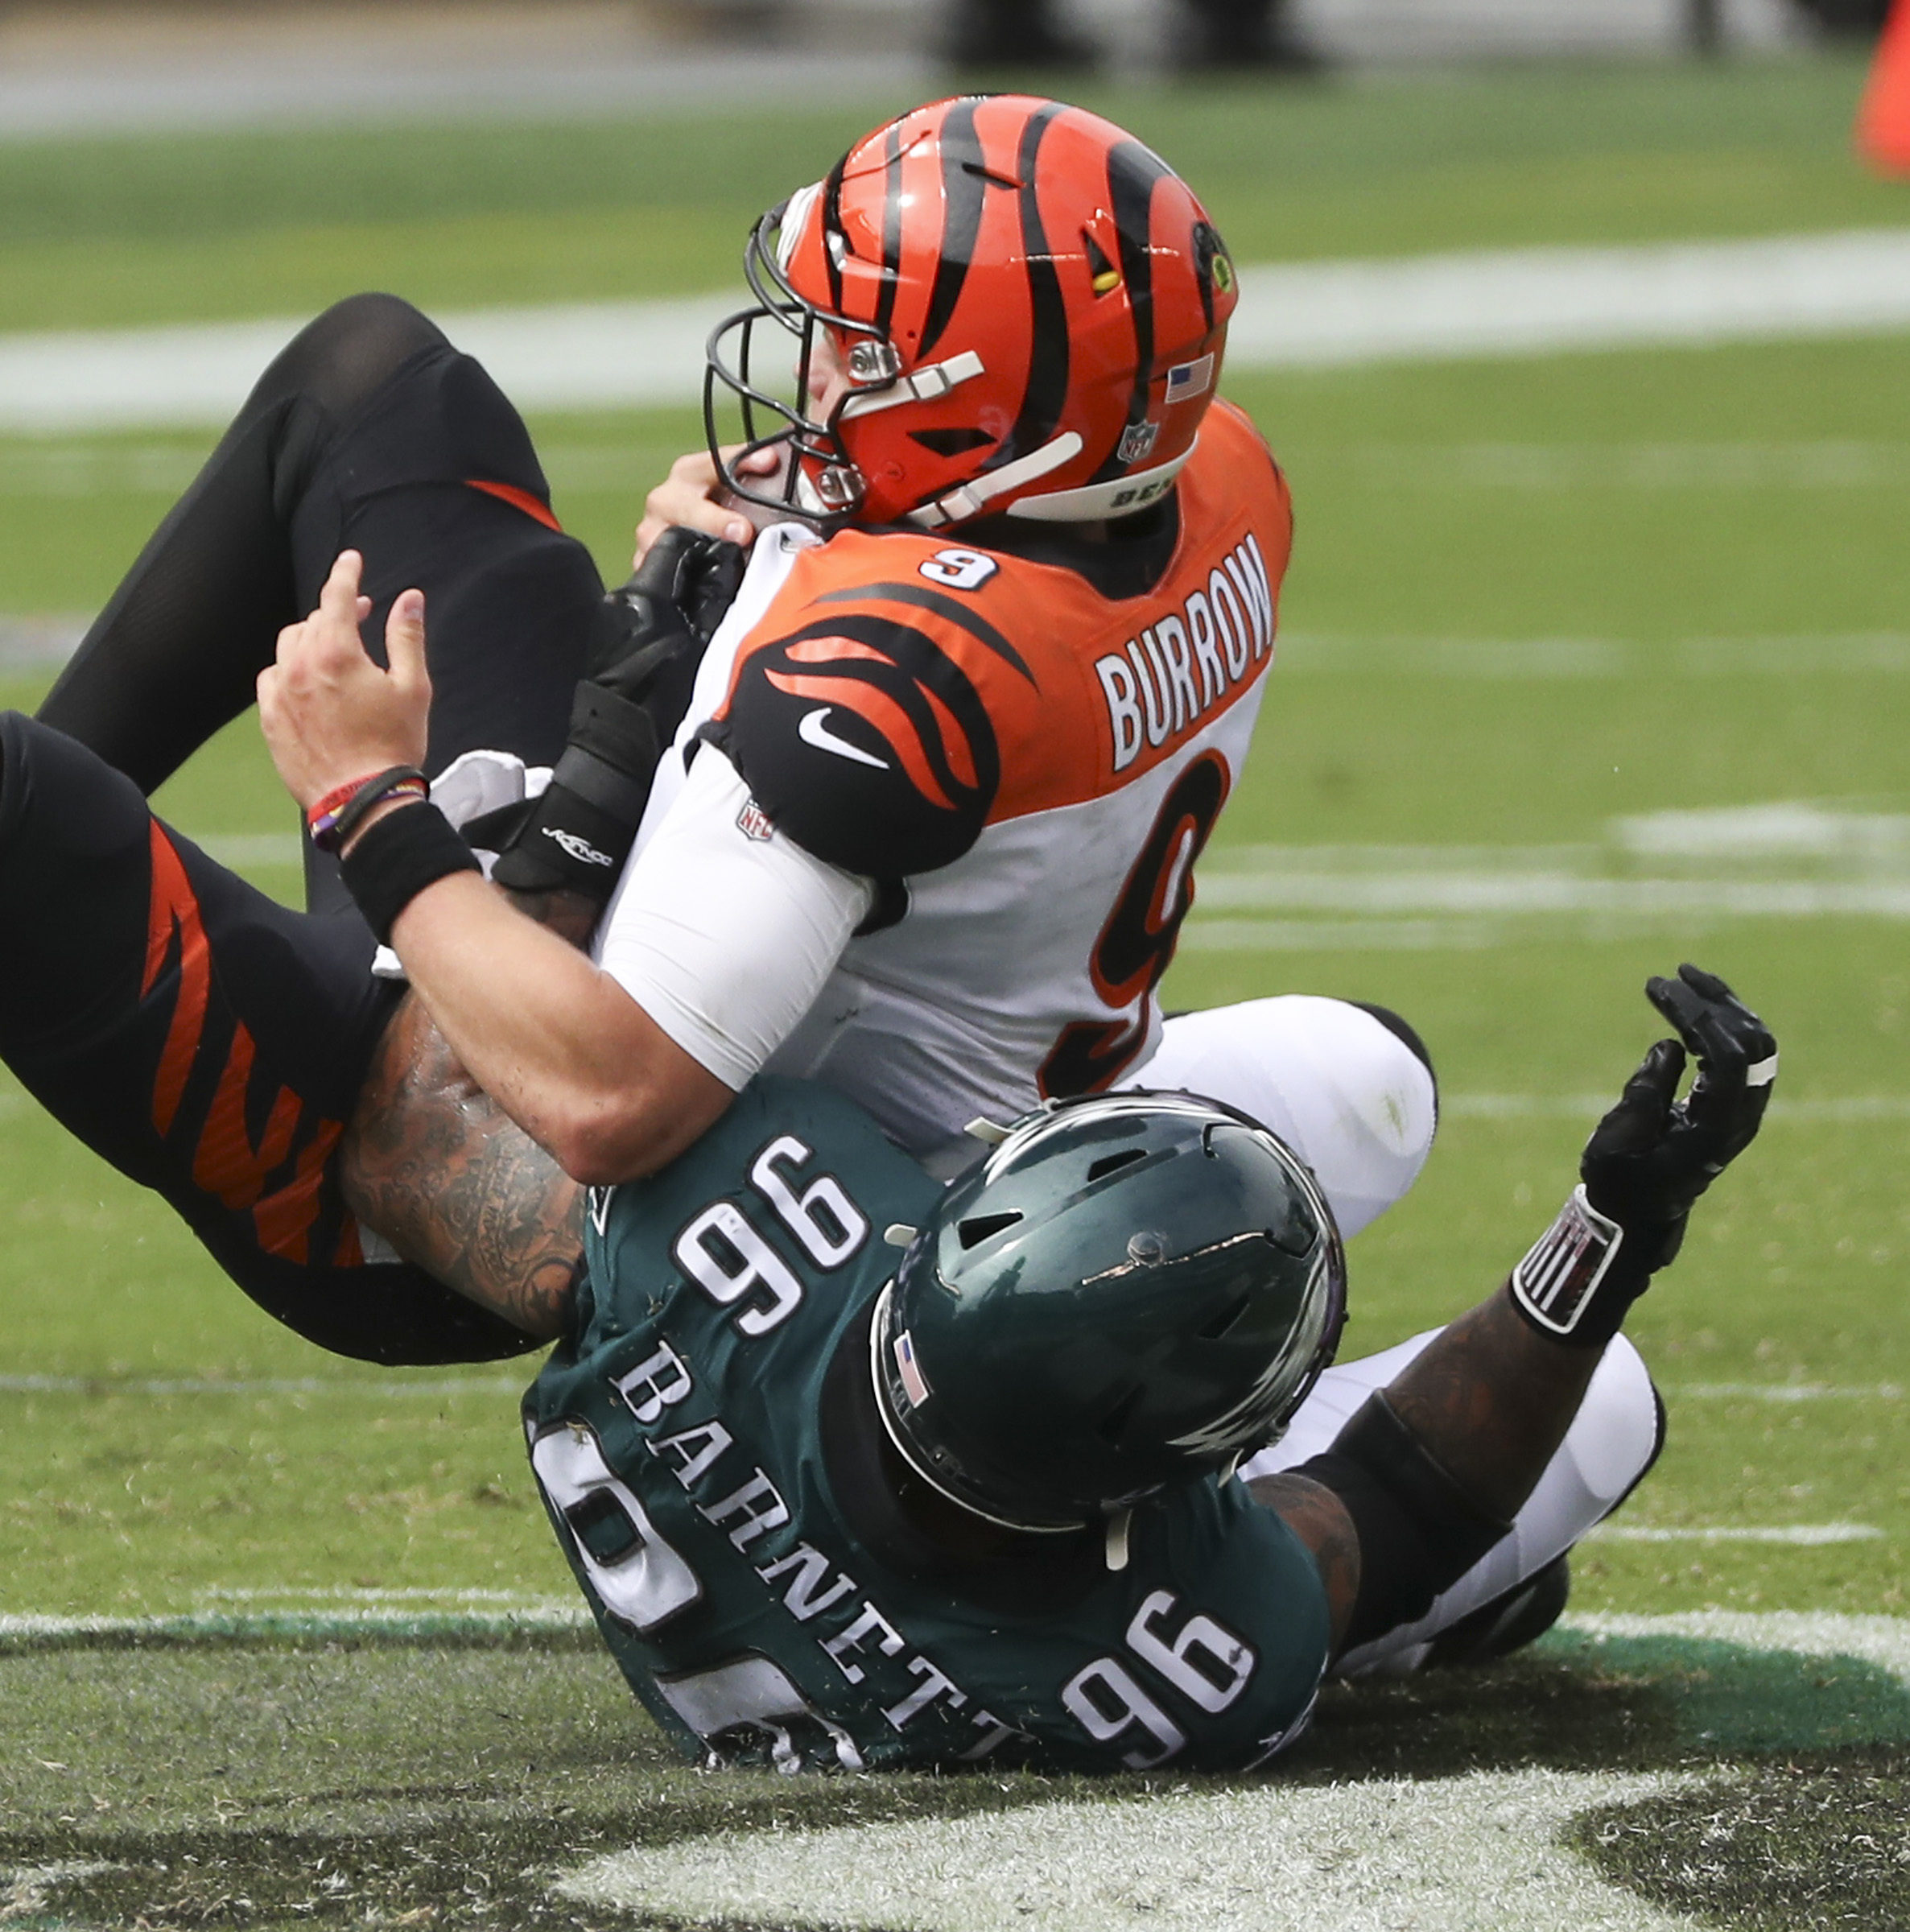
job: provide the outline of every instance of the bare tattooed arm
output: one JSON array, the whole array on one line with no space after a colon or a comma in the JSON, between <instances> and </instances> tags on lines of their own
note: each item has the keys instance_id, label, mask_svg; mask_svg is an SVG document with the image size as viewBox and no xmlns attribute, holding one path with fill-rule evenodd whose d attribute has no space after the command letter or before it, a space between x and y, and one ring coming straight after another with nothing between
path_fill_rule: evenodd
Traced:
<instances>
[{"instance_id":1,"label":"bare tattooed arm","mask_svg":"<svg viewBox=\"0 0 1910 1932\"><path fill-rule=\"evenodd\" d=\"M1597 1348L1571 1348L1540 1333L1518 1313L1502 1290L1451 1324L1385 1389L1392 1410L1460 1487L1491 1514L1508 1521L1527 1500L1572 1422L1603 1352Z\"/></svg>"},{"instance_id":2,"label":"bare tattooed arm","mask_svg":"<svg viewBox=\"0 0 1910 1932\"><path fill-rule=\"evenodd\" d=\"M1326 1486L1302 1476L1285 1472L1251 1480L1247 1486L1256 1501L1279 1514L1313 1556L1320 1571L1328 1601L1331 1646L1337 1652L1350 1620L1357 1596L1361 1571L1359 1539L1351 1516L1342 1500Z\"/></svg>"},{"instance_id":3,"label":"bare tattooed arm","mask_svg":"<svg viewBox=\"0 0 1910 1932\"><path fill-rule=\"evenodd\" d=\"M402 1255L454 1290L539 1339L554 1339L565 1330L581 1247L582 1189L472 1080L415 995L408 993L387 1028L344 1141L342 1179L347 1205ZM514 897L519 907L579 947L588 942L595 910L572 894Z\"/></svg>"}]
</instances>

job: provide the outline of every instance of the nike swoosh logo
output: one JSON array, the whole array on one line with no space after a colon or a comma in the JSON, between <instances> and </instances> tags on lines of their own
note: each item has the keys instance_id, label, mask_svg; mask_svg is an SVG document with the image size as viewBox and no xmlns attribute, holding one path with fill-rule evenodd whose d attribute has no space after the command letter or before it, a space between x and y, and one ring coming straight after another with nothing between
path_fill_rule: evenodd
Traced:
<instances>
[{"instance_id":1,"label":"nike swoosh logo","mask_svg":"<svg viewBox=\"0 0 1910 1932\"><path fill-rule=\"evenodd\" d=\"M829 730L826 721L834 708L825 704L805 713L798 727L798 736L807 744L834 754L880 770L890 770L888 762L849 742Z\"/></svg>"}]
</instances>

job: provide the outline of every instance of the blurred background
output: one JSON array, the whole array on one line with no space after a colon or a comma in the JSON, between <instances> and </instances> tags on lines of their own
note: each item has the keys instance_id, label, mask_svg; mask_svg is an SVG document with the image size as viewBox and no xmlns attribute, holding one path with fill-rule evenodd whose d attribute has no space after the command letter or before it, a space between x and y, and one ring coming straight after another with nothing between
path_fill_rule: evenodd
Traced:
<instances>
[{"instance_id":1,"label":"blurred background","mask_svg":"<svg viewBox=\"0 0 1910 1932\"><path fill-rule=\"evenodd\" d=\"M1225 387L1260 423L1293 480L1299 533L1258 745L1204 865L1168 996L1187 1006L1293 989L1383 1001L1420 1026L1442 1075L1442 1145L1414 1197L1355 1245L1354 1351L1377 1348L1480 1294L1549 1216L1590 1118L1654 1034L1640 983L1689 956L1737 981L1783 1038L1785 1076L1764 1137L1636 1323L1681 1421L1640 1510L1656 1541L1601 1542L1580 1567L1586 1606L1904 1608L1910 1100L1910 184L1868 172L1850 142L1880 9L1872 0L1079 0L1013 8L903 0L566 0L338 6L0 6L0 700L31 706L273 351L320 307L365 287L407 295L485 357L530 416L563 518L619 579L645 490L699 434L702 338L736 288L751 220L889 114L955 86L1021 85L1080 100L1134 128L1194 183L1243 268ZM175 1224L0 1087L0 1414L13 1481L0 1507L0 1569L23 1608L171 1610L384 1589L563 1596L497 1373L397 1382L311 1355L239 1301ZM162 809L270 890L298 892L296 826L244 719L166 789Z\"/></svg>"}]
</instances>

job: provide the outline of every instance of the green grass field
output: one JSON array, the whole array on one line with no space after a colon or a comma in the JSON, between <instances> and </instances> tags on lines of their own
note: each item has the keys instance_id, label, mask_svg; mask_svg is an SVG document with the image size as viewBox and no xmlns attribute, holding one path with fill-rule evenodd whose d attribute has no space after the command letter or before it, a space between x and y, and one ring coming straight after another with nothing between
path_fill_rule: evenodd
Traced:
<instances>
[{"instance_id":1,"label":"green grass field","mask_svg":"<svg viewBox=\"0 0 1910 1932\"><path fill-rule=\"evenodd\" d=\"M1641 981L1689 956L1726 975L1772 1022L1785 1054L1778 1107L1631 1326L1667 1393L1670 1446L1619 1526L1578 1553L1574 1611L1631 1618L1701 1611L1904 1618L1910 1508L1910 344L1894 338L1240 378L1227 386L1265 427L1294 480L1300 535L1282 611L1282 662L1169 992L1185 1006L1304 989L1385 1001L1414 1019L1438 1060L1447 1115L1416 1194L1354 1245L1351 1352L1380 1348L1481 1294L1550 1216L1590 1121L1655 1034ZM632 1922L611 1905L554 1903L538 1874L602 1850L735 1833L925 1830L960 1814L1084 1802L1079 1788L1042 1780L713 1780L671 1769L603 1657L555 1618L570 1591L523 1462L508 1369L378 1377L312 1352L252 1311L171 1220L2 1087L0 1614L0 1918L32 1925ZM0 331L295 313L366 284L452 306L722 287L749 217L894 102L855 111L632 126L443 130L0 147ZM1644 1925L1896 1926L1910 1922L1909 1708L1901 1666L1797 1657L1733 1637L1578 1632L1514 1670L1333 1694L1318 1739L1277 1785L1198 1785L1216 1804L1300 1805L1307 1790L1404 1776L1421 1800L1519 1769L1698 1778L1582 1803L1564 1834ZM1830 62L1714 70L1536 70L1287 90L1100 97L1194 180L1242 260L1910 225L1910 189L1867 181L1846 158L1857 69ZM0 441L0 613L85 613L103 600L210 435ZM561 513L619 575L644 487L699 431L687 412L538 421ZM167 788L163 808L290 895L292 817L244 720ZM955 1905L823 1913L787 1873L772 1900L650 1905L653 1924L966 1926ZM1315 1918L1320 1925L1524 1925L1457 1879L1403 1916ZM1029 1924L1141 1924L1108 1902ZM83 1641L66 1623L161 1620ZM45 679L19 672L0 696L29 706ZM517 1616L514 1640L486 1643L481 1619Z\"/></svg>"}]
</instances>

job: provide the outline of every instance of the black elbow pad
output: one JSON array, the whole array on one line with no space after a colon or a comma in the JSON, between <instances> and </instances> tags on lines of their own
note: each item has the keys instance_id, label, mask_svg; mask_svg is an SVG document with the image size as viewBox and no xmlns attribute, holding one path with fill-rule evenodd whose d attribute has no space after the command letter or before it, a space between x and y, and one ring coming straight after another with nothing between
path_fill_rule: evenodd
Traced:
<instances>
[{"instance_id":1,"label":"black elbow pad","mask_svg":"<svg viewBox=\"0 0 1910 1932\"><path fill-rule=\"evenodd\" d=\"M1360 1548L1360 1585L1342 1649L1347 1652L1424 1616L1436 1599L1509 1532L1511 1525L1475 1503L1396 1415L1382 1393L1376 1393L1361 1406L1328 1449L1291 1471L1324 1485L1339 1496L1353 1520Z\"/></svg>"}]
</instances>

